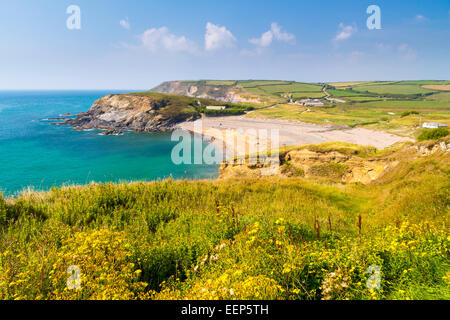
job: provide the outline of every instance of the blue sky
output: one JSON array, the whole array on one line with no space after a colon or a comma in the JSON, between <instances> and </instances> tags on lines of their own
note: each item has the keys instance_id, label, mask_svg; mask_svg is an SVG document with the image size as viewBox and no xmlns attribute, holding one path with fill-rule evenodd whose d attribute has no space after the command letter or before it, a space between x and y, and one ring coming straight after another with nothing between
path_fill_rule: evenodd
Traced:
<instances>
[{"instance_id":1,"label":"blue sky","mask_svg":"<svg viewBox=\"0 0 450 320\"><path fill-rule=\"evenodd\" d=\"M450 0L390 0L386 1L342 0L317 0L313 1L289 0L268 1L242 0L215 1L211 0L130 0L126 1L100 0L0 0L0 89L148 89L163 81L185 79L276 79L312 82L327 81L428 79L450 79ZM381 30L369 30L365 24L370 15L365 12L369 5L378 5L381 10ZM70 5L78 5L81 11L81 30L69 30L65 23L70 15L65 12Z\"/></svg>"}]
</instances>

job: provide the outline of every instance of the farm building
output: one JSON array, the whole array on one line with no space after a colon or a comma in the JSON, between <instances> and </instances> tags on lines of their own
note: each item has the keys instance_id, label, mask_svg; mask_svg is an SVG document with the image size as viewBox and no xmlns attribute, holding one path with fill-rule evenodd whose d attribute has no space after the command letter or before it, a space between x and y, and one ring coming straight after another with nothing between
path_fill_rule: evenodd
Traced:
<instances>
[{"instance_id":1,"label":"farm building","mask_svg":"<svg viewBox=\"0 0 450 320\"><path fill-rule=\"evenodd\" d=\"M302 100L296 102L296 103L304 106L324 106L324 103L318 99L304 99Z\"/></svg>"},{"instance_id":2,"label":"farm building","mask_svg":"<svg viewBox=\"0 0 450 320\"><path fill-rule=\"evenodd\" d=\"M436 122L424 122L422 126L423 128L434 129L441 127L449 127L445 124Z\"/></svg>"},{"instance_id":3,"label":"farm building","mask_svg":"<svg viewBox=\"0 0 450 320\"><path fill-rule=\"evenodd\" d=\"M206 109L209 110L222 110L226 109L226 106L207 106Z\"/></svg>"}]
</instances>

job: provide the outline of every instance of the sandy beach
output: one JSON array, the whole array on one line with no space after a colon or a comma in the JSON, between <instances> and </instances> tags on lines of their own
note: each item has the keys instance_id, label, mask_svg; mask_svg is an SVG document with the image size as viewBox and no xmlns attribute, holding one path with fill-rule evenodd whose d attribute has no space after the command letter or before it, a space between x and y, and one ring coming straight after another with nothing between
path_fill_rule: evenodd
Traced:
<instances>
[{"instance_id":1,"label":"sandy beach","mask_svg":"<svg viewBox=\"0 0 450 320\"><path fill-rule=\"evenodd\" d=\"M321 143L335 141L339 141L362 145L374 146L378 149L383 149L397 142L411 140L407 138L380 131L371 130L362 128L353 128L340 126L326 125L319 125L287 120L271 119L248 118L244 116L230 116L226 117L204 117L193 122L181 122L177 127L181 129L190 131L198 134L202 134L207 138L213 137L214 142L220 144L219 140L225 140L225 144L228 152L232 149L235 155L242 155L258 147L260 151L270 148L270 135L273 130L278 130L279 134L279 146L301 145ZM264 129L268 130L269 140L268 146L264 145L260 145L260 140L257 133L259 129ZM230 142L230 133L232 133L231 139L238 144L233 146ZM223 139L224 135L227 139Z\"/></svg>"}]
</instances>

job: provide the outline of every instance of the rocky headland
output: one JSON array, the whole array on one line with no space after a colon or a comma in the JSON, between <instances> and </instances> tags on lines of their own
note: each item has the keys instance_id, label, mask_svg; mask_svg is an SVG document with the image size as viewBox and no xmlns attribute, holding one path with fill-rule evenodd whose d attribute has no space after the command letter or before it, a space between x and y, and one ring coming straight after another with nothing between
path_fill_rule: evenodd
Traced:
<instances>
[{"instance_id":1,"label":"rocky headland","mask_svg":"<svg viewBox=\"0 0 450 320\"><path fill-rule=\"evenodd\" d=\"M160 132L172 130L177 123L185 121L195 120L201 116L199 112L195 109L196 100L191 98L153 93L138 93L134 94L116 94L108 95L97 100L87 112L83 112L79 114L73 119L69 119L56 125L70 125L77 129L101 129L113 131L119 131L132 130L138 132Z\"/></svg>"}]
</instances>

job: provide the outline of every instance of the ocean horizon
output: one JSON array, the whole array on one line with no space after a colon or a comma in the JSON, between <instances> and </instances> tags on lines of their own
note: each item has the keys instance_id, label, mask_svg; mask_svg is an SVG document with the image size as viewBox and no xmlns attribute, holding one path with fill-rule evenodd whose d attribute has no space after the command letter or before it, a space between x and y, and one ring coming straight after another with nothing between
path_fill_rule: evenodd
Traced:
<instances>
[{"instance_id":1,"label":"ocean horizon","mask_svg":"<svg viewBox=\"0 0 450 320\"><path fill-rule=\"evenodd\" d=\"M39 191L46 191L53 187L60 187L64 185L84 185L92 182L105 183L110 182L151 181L166 179L171 177L175 179L215 179L218 175L218 165L175 165L171 159L172 148L178 143L171 140L171 133L145 133L125 132L120 136L99 136L100 130L76 131L69 126L55 126L49 118L57 118L69 113L74 115L88 110L96 100L108 94L130 92L130 90L9 90L0 92L0 193L7 195L14 195L29 188Z\"/></svg>"}]
</instances>

